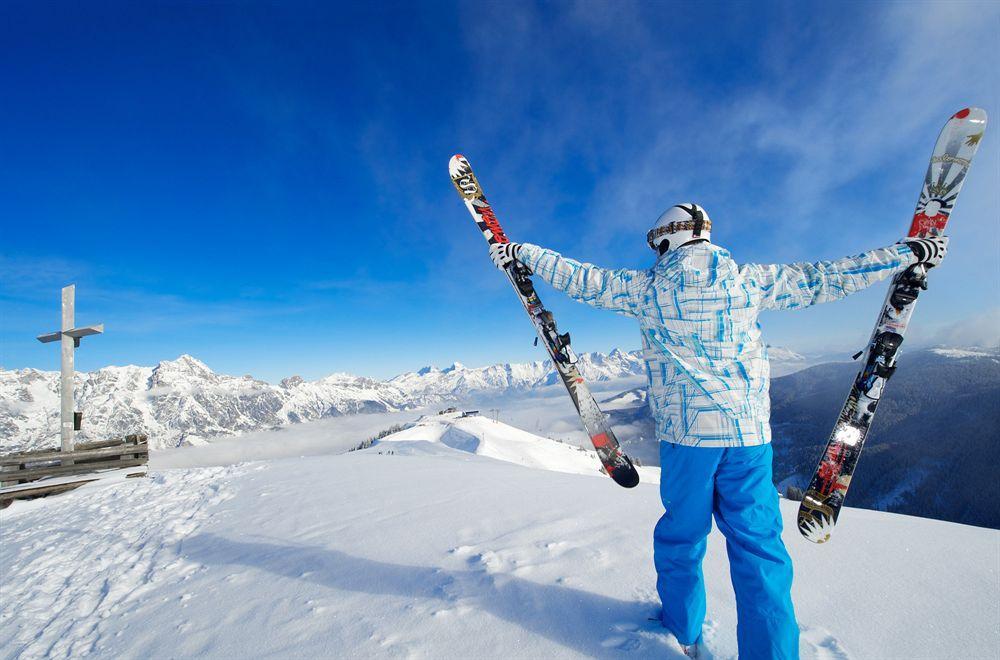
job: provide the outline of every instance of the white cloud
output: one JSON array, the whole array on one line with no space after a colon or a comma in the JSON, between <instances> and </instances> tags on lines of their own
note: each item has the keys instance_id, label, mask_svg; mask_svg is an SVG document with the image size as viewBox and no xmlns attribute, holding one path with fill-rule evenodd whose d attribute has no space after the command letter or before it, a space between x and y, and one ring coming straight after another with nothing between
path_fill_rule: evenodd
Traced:
<instances>
[{"instance_id":1,"label":"white cloud","mask_svg":"<svg viewBox=\"0 0 1000 660\"><path fill-rule=\"evenodd\" d=\"M996 307L953 323L941 324L935 327L929 328L927 332L916 331L910 342L922 345L940 345L954 347L995 347L1000 346L1000 307Z\"/></svg>"}]
</instances>

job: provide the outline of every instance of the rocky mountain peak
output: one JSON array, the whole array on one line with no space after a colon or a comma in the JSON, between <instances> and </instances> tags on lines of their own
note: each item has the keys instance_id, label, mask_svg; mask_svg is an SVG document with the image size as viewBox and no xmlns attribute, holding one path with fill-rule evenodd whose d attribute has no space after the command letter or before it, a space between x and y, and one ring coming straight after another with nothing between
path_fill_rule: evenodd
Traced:
<instances>
[{"instance_id":1,"label":"rocky mountain peak","mask_svg":"<svg viewBox=\"0 0 1000 660\"><path fill-rule=\"evenodd\" d=\"M284 378L280 382L280 386L285 389L291 389L296 387L304 383L304 380L301 376L296 375Z\"/></svg>"},{"instance_id":2,"label":"rocky mountain peak","mask_svg":"<svg viewBox=\"0 0 1000 660\"><path fill-rule=\"evenodd\" d=\"M157 366L153 369L154 375L160 375L161 377L167 374L189 375L202 378L215 375L213 371L204 363L188 354L184 354L173 360L166 360L159 362Z\"/></svg>"}]
</instances>

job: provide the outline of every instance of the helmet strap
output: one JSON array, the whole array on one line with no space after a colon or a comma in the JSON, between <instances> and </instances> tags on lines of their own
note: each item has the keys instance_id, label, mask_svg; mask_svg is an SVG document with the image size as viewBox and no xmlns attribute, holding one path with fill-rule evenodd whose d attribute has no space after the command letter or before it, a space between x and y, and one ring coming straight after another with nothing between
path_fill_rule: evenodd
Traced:
<instances>
[{"instance_id":1,"label":"helmet strap","mask_svg":"<svg viewBox=\"0 0 1000 660\"><path fill-rule=\"evenodd\" d=\"M693 236L696 237L700 237L703 229L704 229L704 215L700 207L692 203L692 210L678 204L678 208L680 208L690 215L694 221Z\"/></svg>"}]
</instances>

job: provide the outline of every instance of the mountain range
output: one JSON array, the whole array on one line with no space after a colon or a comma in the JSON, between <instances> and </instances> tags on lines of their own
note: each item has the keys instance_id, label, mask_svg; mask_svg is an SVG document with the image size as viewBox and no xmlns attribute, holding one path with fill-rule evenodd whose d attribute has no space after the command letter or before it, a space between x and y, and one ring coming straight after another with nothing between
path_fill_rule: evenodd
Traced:
<instances>
[{"instance_id":1,"label":"mountain range","mask_svg":"<svg viewBox=\"0 0 1000 660\"><path fill-rule=\"evenodd\" d=\"M275 385L247 376L218 375L196 358L185 355L153 367L111 366L88 373L77 373L75 383L77 409L83 412L83 426L77 437L82 441L132 433L147 433L154 449L198 442L206 438L277 427L325 417L372 412L399 411L464 399L477 394L525 391L559 382L550 361L468 368L458 362L442 369L430 366L383 381L338 372L311 382L294 375ZM59 373L28 369L0 370L0 451L28 450L56 445L59 425ZM642 363L637 354L615 349L608 354L592 353L579 355L580 370L591 382L599 382L642 374Z\"/></svg>"},{"instance_id":2,"label":"mountain range","mask_svg":"<svg viewBox=\"0 0 1000 660\"><path fill-rule=\"evenodd\" d=\"M457 363L445 368L428 367L383 381L338 372L313 382L292 376L275 385L247 376L219 375L195 358L186 355L151 367L115 366L77 375L77 402L85 417L79 440L102 439L128 433L146 432L154 449L201 443L212 437L283 427L299 422L357 413L405 411L557 386L558 378L549 361L470 368ZM851 491L850 505L1000 528L1000 512L994 466L1000 461L1000 349L936 349L906 351L882 402ZM771 389L776 481L783 493L791 486L805 487L858 365L845 362L814 365L793 351L771 347L774 374ZM32 369L0 370L0 452L52 447L58 442L59 374ZM613 396L602 403L627 453L645 465L658 465L658 448L643 386ZM580 355L580 371L592 382L610 385L644 374L639 353L614 350L608 354L592 353Z\"/></svg>"},{"instance_id":3,"label":"mountain range","mask_svg":"<svg viewBox=\"0 0 1000 660\"><path fill-rule=\"evenodd\" d=\"M275 385L247 376L219 375L194 357L183 355L153 367L109 366L90 373L77 373L75 383L77 409L83 412L84 423L78 435L80 442L131 433L146 433L154 449L196 443L215 436L242 433L327 417L360 413L400 411L448 402L466 401L477 395L522 392L559 383L550 360L469 368L457 362L446 368L430 366L383 381L339 372L311 382L294 375ZM0 451L21 451L56 445L59 425L59 373L30 369L0 370ZM588 381L597 383L644 374L640 353L615 349L608 353L579 354L579 368ZM786 348L770 347L775 372L793 370L809 364L806 358Z\"/></svg>"}]
</instances>

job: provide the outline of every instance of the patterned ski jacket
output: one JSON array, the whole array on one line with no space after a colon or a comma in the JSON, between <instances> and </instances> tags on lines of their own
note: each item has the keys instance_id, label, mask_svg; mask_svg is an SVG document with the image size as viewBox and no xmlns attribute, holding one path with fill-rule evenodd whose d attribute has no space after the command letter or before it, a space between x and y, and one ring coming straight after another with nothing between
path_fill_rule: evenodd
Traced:
<instances>
[{"instance_id":1,"label":"patterned ski jacket","mask_svg":"<svg viewBox=\"0 0 1000 660\"><path fill-rule=\"evenodd\" d=\"M573 260L533 244L523 244L517 258L540 278L578 301L639 319L643 353L649 384L649 399L659 440L690 446L722 447L759 445L770 442L769 361L757 318L761 309L795 309L842 298L867 287L916 261L909 247L902 243L834 261L780 265L737 264L726 250L708 243L695 243L667 253L649 270L608 270Z\"/></svg>"}]
</instances>

